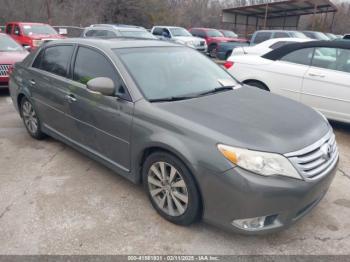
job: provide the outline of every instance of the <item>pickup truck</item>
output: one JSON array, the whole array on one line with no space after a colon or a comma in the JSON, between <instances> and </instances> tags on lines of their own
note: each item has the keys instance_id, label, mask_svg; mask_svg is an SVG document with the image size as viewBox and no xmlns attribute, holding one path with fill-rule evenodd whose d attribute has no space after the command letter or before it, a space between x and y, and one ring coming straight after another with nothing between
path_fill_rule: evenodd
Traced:
<instances>
[{"instance_id":1,"label":"pickup truck","mask_svg":"<svg viewBox=\"0 0 350 262\"><path fill-rule=\"evenodd\" d=\"M37 48L47 40L63 39L64 37L57 33L57 32L54 28L47 24L41 23L16 22L10 22L6 24L6 33L9 35L20 44L24 47L29 50L34 50Z\"/></svg>"}]
</instances>

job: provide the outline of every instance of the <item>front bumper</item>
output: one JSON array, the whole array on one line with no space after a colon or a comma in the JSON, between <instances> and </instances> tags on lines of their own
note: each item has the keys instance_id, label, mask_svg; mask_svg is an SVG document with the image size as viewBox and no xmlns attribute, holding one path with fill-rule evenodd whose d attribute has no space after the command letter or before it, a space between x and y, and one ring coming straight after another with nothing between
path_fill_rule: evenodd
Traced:
<instances>
[{"instance_id":1,"label":"front bumper","mask_svg":"<svg viewBox=\"0 0 350 262\"><path fill-rule=\"evenodd\" d=\"M230 170L220 175L206 175L204 179L200 182L201 191L204 202L204 215L203 219L209 223L236 232L246 234L255 234L268 233L281 230L289 226L308 213L318 204L326 193L334 177L337 166L336 164L329 173L318 180L312 181L306 181L283 177L266 177L257 175L237 167ZM268 216L273 218L272 223L258 230L246 230L233 225L234 220L259 217L261 216Z\"/></svg>"}]
</instances>

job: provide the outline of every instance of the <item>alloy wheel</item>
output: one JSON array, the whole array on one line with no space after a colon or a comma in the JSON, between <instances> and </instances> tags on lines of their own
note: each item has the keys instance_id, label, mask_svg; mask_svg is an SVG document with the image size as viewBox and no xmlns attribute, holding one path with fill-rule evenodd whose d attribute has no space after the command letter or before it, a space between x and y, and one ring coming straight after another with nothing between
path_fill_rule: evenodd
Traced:
<instances>
[{"instance_id":1,"label":"alloy wheel","mask_svg":"<svg viewBox=\"0 0 350 262\"><path fill-rule=\"evenodd\" d=\"M29 101L25 101L22 106L22 114L24 121L25 124L28 130L31 134L36 134L38 131L38 119L35 112L33 107Z\"/></svg>"},{"instance_id":2,"label":"alloy wheel","mask_svg":"<svg viewBox=\"0 0 350 262\"><path fill-rule=\"evenodd\" d=\"M152 198L158 207L169 216L179 216L183 215L186 211L188 206L189 196L186 183L180 173L175 167L168 163L164 162L155 162L150 168L148 172L148 186L150 194Z\"/></svg>"}]
</instances>

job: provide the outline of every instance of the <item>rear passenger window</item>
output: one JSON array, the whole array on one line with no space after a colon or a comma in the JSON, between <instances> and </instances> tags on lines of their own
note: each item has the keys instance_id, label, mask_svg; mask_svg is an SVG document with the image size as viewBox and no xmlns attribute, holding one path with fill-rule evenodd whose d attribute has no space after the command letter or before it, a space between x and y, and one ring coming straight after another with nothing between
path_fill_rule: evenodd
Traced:
<instances>
[{"instance_id":1,"label":"rear passenger window","mask_svg":"<svg viewBox=\"0 0 350 262\"><path fill-rule=\"evenodd\" d=\"M303 48L305 49L301 49L291 52L279 60L284 61L285 61L298 64L307 65L311 65L311 60L313 55L314 49L312 48Z\"/></svg>"},{"instance_id":2,"label":"rear passenger window","mask_svg":"<svg viewBox=\"0 0 350 262\"><path fill-rule=\"evenodd\" d=\"M112 64L108 61L106 57L98 52L88 48L83 47L79 47L74 67L74 71L73 78L76 81L86 85L88 81L94 78L101 77L107 77L111 79L116 83L117 81L117 75L115 70Z\"/></svg>"},{"instance_id":3,"label":"rear passenger window","mask_svg":"<svg viewBox=\"0 0 350 262\"><path fill-rule=\"evenodd\" d=\"M270 39L272 34L269 32L258 32L255 37L254 40L254 44L257 44L265 41L269 39Z\"/></svg>"},{"instance_id":4,"label":"rear passenger window","mask_svg":"<svg viewBox=\"0 0 350 262\"><path fill-rule=\"evenodd\" d=\"M40 69L41 67L42 58L44 53L44 50L42 50L37 56L34 61L32 65L32 67Z\"/></svg>"},{"instance_id":5,"label":"rear passenger window","mask_svg":"<svg viewBox=\"0 0 350 262\"><path fill-rule=\"evenodd\" d=\"M70 62L73 51L73 46L56 46L52 47L49 47L44 50L39 55L33 64L33 67L39 68L40 69L54 74L59 76L66 77L67 75L68 66Z\"/></svg>"}]
</instances>

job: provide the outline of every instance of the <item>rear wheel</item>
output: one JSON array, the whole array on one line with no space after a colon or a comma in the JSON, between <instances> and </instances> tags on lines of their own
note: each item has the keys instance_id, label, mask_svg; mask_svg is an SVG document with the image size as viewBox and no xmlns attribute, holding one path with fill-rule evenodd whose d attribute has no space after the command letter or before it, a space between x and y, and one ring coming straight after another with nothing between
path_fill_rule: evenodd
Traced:
<instances>
[{"instance_id":1,"label":"rear wheel","mask_svg":"<svg viewBox=\"0 0 350 262\"><path fill-rule=\"evenodd\" d=\"M40 121L34 108L32 104L28 99L24 97L21 101L21 105L20 110L21 108L21 115L25 126L29 134L34 138L39 140L45 137L45 136L42 132L40 126Z\"/></svg>"},{"instance_id":2,"label":"rear wheel","mask_svg":"<svg viewBox=\"0 0 350 262\"><path fill-rule=\"evenodd\" d=\"M156 152L148 157L143 166L143 180L146 191L153 206L162 217L173 223L181 225L188 225L194 223L199 218L201 205L199 193L195 182L192 176L184 164L174 156L164 152Z\"/></svg>"}]
</instances>

